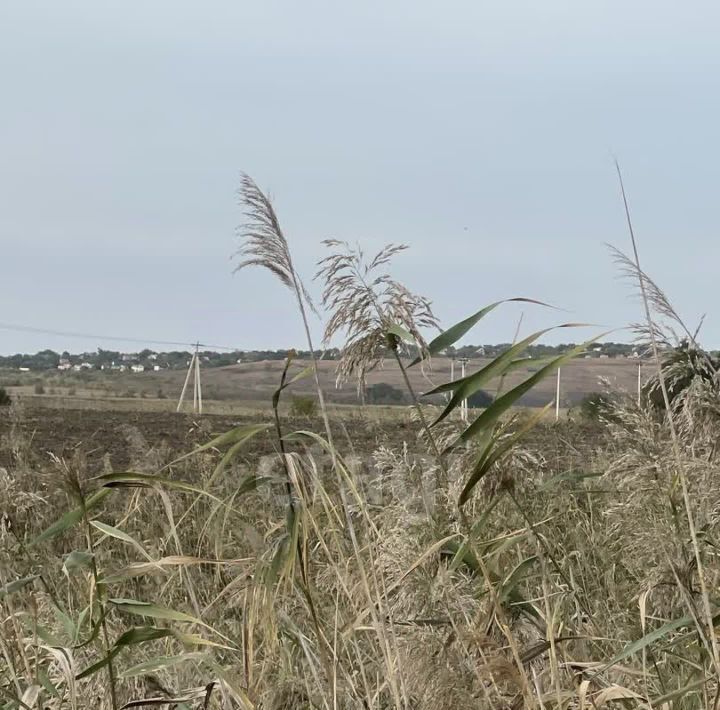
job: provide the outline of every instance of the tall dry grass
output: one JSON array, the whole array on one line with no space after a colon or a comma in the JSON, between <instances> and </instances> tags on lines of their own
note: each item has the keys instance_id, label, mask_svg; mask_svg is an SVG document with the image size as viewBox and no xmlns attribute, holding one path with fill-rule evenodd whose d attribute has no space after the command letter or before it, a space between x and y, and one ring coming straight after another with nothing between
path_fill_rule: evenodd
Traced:
<instances>
[{"instance_id":1,"label":"tall dry grass","mask_svg":"<svg viewBox=\"0 0 720 710\"><path fill-rule=\"evenodd\" d=\"M220 434L201 447L158 466L157 451L135 451L135 471L92 474L80 450L68 460L52 457L14 428L1 445L10 465L0 473L0 708L428 708L711 708L719 706L716 640L720 490L717 473L717 380L704 374L663 410L630 398L618 402L607 421L586 428L573 422L538 426L534 415L510 413L516 398L565 360L544 363L522 386L504 392L468 426L458 419L455 406L487 379L511 370L536 334L530 334L483 371L433 389L449 395L446 411L430 407L414 392L417 427L400 446L357 451L351 430L338 437L319 391L322 425L298 431L278 412L294 383L287 367L273 399L274 419ZM422 338L422 326L430 324L429 303L383 298L390 279L366 279L364 262L344 252L323 271L333 333L351 332L342 374L362 374L389 355L406 367L421 366L501 303L482 309L433 339ZM267 268L289 288L308 331L312 306L271 203L248 178L241 191L249 212L245 260ZM265 458L252 455L252 444L260 438L272 440L276 453ZM647 333L655 332L661 314L647 297ZM658 384L668 377L658 350ZM375 265L387 268L392 248ZM317 374L315 362L297 377Z\"/></svg>"}]
</instances>

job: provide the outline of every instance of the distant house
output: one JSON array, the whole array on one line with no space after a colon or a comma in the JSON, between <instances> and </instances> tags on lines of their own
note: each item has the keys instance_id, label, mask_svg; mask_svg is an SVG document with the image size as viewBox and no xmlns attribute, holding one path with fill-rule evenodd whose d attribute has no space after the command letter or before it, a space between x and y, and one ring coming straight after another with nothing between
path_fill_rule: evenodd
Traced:
<instances>
[{"instance_id":1,"label":"distant house","mask_svg":"<svg viewBox=\"0 0 720 710\"><path fill-rule=\"evenodd\" d=\"M155 364L153 367L153 371L157 372L158 371L162 370L162 367L159 365Z\"/></svg>"},{"instance_id":2,"label":"distant house","mask_svg":"<svg viewBox=\"0 0 720 710\"><path fill-rule=\"evenodd\" d=\"M65 359L60 359L57 369L63 371L70 370L72 366L69 360Z\"/></svg>"},{"instance_id":3,"label":"distant house","mask_svg":"<svg viewBox=\"0 0 720 710\"><path fill-rule=\"evenodd\" d=\"M28 367L20 367L18 368L20 372L29 372L30 370L30 368Z\"/></svg>"},{"instance_id":4,"label":"distant house","mask_svg":"<svg viewBox=\"0 0 720 710\"><path fill-rule=\"evenodd\" d=\"M130 366L131 371L135 373L140 373L145 371L145 367L143 365L139 364L134 364Z\"/></svg>"}]
</instances>

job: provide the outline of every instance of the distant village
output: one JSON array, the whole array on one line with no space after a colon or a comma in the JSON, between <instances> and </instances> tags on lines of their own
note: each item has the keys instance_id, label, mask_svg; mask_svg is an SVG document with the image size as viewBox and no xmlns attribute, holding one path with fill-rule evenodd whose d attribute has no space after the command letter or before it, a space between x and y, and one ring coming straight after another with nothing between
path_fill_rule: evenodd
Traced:
<instances>
[{"instance_id":1,"label":"distant village","mask_svg":"<svg viewBox=\"0 0 720 710\"><path fill-rule=\"evenodd\" d=\"M148 349L133 353L100 349L96 351L73 354L66 352L59 353L49 349L33 354L17 354L9 356L0 356L0 368L26 372L55 370L62 372L103 371L137 373L187 368L192 356L191 351L178 351L158 352ZM199 351L198 355L203 366L207 368L220 367L269 360L285 360L290 351L286 349L223 352ZM636 345L610 342L590 344L584 358L631 358L638 359L646 356L644 351ZM448 349L443 356L457 359L493 358L511 346L508 342L492 345L472 345ZM570 350L576 344L569 343L556 345L534 344L527 349L526 355L535 358L551 357ZM340 351L334 348L323 351L316 351L316 356L335 361L340 355ZM310 352L298 351L297 358L309 357Z\"/></svg>"}]
</instances>

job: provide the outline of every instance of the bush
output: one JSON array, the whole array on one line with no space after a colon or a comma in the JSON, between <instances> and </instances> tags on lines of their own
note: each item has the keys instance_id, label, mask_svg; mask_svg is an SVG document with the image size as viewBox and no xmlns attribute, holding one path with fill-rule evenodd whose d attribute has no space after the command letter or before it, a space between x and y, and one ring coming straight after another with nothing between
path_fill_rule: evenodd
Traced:
<instances>
[{"instance_id":1,"label":"bush","mask_svg":"<svg viewBox=\"0 0 720 710\"><path fill-rule=\"evenodd\" d=\"M371 404L402 404L405 400L405 396L403 391L386 383L377 383L367 387L365 391L366 401Z\"/></svg>"},{"instance_id":2,"label":"bush","mask_svg":"<svg viewBox=\"0 0 720 710\"><path fill-rule=\"evenodd\" d=\"M467 398L467 403L469 408L487 408L493 403L494 399L492 395L483 390L479 390Z\"/></svg>"},{"instance_id":3,"label":"bush","mask_svg":"<svg viewBox=\"0 0 720 710\"><path fill-rule=\"evenodd\" d=\"M307 396L293 396L291 403L290 412L292 416L314 417L317 412L317 403L314 398Z\"/></svg>"},{"instance_id":4,"label":"bush","mask_svg":"<svg viewBox=\"0 0 720 710\"><path fill-rule=\"evenodd\" d=\"M44 395L45 393L45 389L42 383L36 383L34 386L34 394L37 395Z\"/></svg>"},{"instance_id":5,"label":"bush","mask_svg":"<svg viewBox=\"0 0 720 710\"><path fill-rule=\"evenodd\" d=\"M3 407L11 405L12 401L11 397L7 391L4 387L0 387L0 406L4 406Z\"/></svg>"},{"instance_id":6,"label":"bush","mask_svg":"<svg viewBox=\"0 0 720 710\"><path fill-rule=\"evenodd\" d=\"M580 401L580 411L581 417L587 421L593 422L611 419L613 415L614 405L612 398L607 394L599 392L595 392L587 395Z\"/></svg>"}]
</instances>

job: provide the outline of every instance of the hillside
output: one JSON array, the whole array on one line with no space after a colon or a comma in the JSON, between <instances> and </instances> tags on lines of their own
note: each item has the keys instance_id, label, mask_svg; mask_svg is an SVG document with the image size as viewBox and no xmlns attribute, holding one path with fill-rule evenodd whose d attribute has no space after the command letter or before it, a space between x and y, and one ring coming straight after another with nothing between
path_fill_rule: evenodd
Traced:
<instances>
[{"instance_id":1,"label":"hillside","mask_svg":"<svg viewBox=\"0 0 720 710\"><path fill-rule=\"evenodd\" d=\"M98 371L82 372L49 372L41 377L34 373L3 373L2 382L20 393L32 394L34 385L42 381L45 395L64 395L84 392L98 398L137 397L169 399L168 405L179 396L186 373L181 370L163 370L138 373ZM206 369L202 371L203 396L206 400L231 401L260 403L269 401L279 381L284 363L279 360L268 360ZM637 385L637 361L625 358L605 359L576 359L563 368L561 374L561 406L573 406L585 395L603 388L603 380L613 390L635 392ZM412 384L418 394L450 379L451 362L443 358L435 358L430 368L421 369L417 367L408 370ZM348 382L338 389L335 382L336 362L320 362L321 379L329 401L341 404L357 404L358 398L355 382ZM395 362L388 359L383 366L368 375L368 387L383 383L396 389L398 398L406 397L401 373ZM543 406L555 398L556 378L552 377L542 382L521 401L525 406ZM506 390L529 376L534 369L529 367L514 372L502 386ZM293 384L293 393L310 395L314 392L310 377ZM467 364L467 373L475 372L490 361L486 359L474 359ZM299 372L307 366L308 360L296 360L291 367L292 373ZM498 386L496 382L486 390L493 393ZM460 366L456 363L455 377L460 377Z\"/></svg>"}]
</instances>

